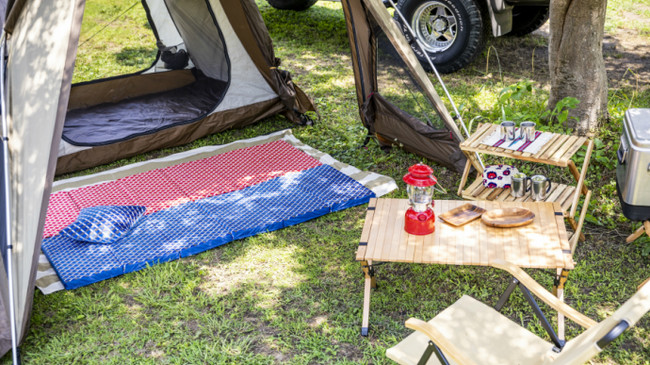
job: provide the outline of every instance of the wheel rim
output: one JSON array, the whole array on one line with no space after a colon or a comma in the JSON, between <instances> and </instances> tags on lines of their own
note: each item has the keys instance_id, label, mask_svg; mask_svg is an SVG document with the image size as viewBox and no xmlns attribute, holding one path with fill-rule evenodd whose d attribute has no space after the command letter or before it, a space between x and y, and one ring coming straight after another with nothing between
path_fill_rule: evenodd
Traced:
<instances>
[{"instance_id":1,"label":"wheel rim","mask_svg":"<svg viewBox=\"0 0 650 365\"><path fill-rule=\"evenodd\" d=\"M441 2L435 1L429 1L419 6L414 13L411 26L427 52L432 53L445 51L453 44L457 36L457 20L450 8Z\"/></svg>"}]
</instances>

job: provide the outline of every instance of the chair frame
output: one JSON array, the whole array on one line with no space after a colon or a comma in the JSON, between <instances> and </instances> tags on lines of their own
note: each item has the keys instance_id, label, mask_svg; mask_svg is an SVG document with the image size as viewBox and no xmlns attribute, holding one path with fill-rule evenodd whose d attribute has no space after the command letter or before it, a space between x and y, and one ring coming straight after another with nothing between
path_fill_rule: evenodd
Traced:
<instances>
[{"instance_id":1,"label":"chair frame","mask_svg":"<svg viewBox=\"0 0 650 365\"><path fill-rule=\"evenodd\" d=\"M500 260L490 265L506 271L514 277L494 307L499 313L516 287L519 287L537 317L555 345L553 351L560 353L567 342L560 340L541 310L531 292L549 306L586 329L596 325L597 323L563 302L549 292L533 279L522 269L510 263ZM456 349L454 343L446 339L442 333L425 321L410 317L406 322L406 327L423 333L429 338L429 343L417 365L425 365L434 352L441 364L447 365L449 362L443 353L447 353L462 364L475 364L475 362ZM622 320L597 342L598 347L603 348L620 336L631 325L627 321ZM650 281L649 277L639 288Z\"/></svg>"}]
</instances>

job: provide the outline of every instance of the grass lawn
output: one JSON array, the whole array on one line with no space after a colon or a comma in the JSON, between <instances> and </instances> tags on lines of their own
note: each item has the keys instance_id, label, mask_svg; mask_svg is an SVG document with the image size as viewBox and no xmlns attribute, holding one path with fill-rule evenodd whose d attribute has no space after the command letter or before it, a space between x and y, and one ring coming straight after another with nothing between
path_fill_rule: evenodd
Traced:
<instances>
[{"instance_id":1,"label":"grass lawn","mask_svg":"<svg viewBox=\"0 0 650 365\"><path fill-rule=\"evenodd\" d=\"M20 350L24 364L238 364L389 363L384 351L409 333L403 324L410 316L428 320L466 293L492 306L508 284L508 275L493 268L403 264L387 264L377 267L378 287L372 295L370 336L360 337L363 279L359 263L353 260L366 213L363 205L285 229L236 241L204 253L70 291L62 291L46 296L36 291L31 328ZM576 267L570 274L565 296L569 304L599 322L633 294L637 285L650 275L650 240L645 238L626 245L625 238L637 226L622 217L614 183L615 155L625 110L632 107L650 107L649 58L643 51L650 42L647 20L650 14L648 1L609 0L605 57L609 68L611 117L598 136L587 181L594 194L585 228L586 242L580 242L575 255ZM322 118L312 126L298 127L277 116L248 127L212 135L185 146L154 152L89 170L85 174L205 145L221 144L289 127L304 142L348 164L393 177L401 187L388 197L407 197L401 177L412 163L428 161L395 147L387 154L373 141L364 149L359 148L367 132L359 120L345 21L339 3L321 1L304 13L279 11L258 0L283 68L292 72L295 82L315 100ZM526 37L490 39L485 52L469 68L443 77L466 122L481 116L495 121L505 109L515 120L541 114L549 89L546 55L547 38L542 31ZM129 9L131 1L88 0L75 81L82 81L135 71L147 64L156 47L149 42L143 14ZM650 314L603 351L594 364L650 364ZM504 310L508 316L542 337L546 337L521 295L516 292ZM434 173L449 193L436 195L436 199L454 199L461 175L433 164ZM557 181L569 180L564 171L526 164L523 171L545 173ZM537 280L550 289L553 276L542 270L527 270ZM568 320L567 334L570 339L582 331ZM107 25L93 17L101 15L117 21ZM2 364L10 364L10 356L3 357ZM120 43L115 40L117 36L129 36ZM552 319L555 313L543 306ZM635 40L641 49L629 46Z\"/></svg>"}]
</instances>

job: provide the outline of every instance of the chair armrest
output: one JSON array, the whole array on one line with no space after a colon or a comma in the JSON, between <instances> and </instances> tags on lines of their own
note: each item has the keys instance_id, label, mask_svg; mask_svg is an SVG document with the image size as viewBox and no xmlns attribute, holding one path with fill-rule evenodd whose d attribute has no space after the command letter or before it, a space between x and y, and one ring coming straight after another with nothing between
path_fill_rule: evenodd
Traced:
<instances>
[{"instance_id":1,"label":"chair armrest","mask_svg":"<svg viewBox=\"0 0 650 365\"><path fill-rule=\"evenodd\" d=\"M406 327L420 332L426 335L435 345L439 347L444 355L452 359L459 364L478 364L457 349L453 342L449 341L442 333L429 323L416 318L411 318L406 321L405 325Z\"/></svg>"},{"instance_id":2,"label":"chair armrest","mask_svg":"<svg viewBox=\"0 0 650 365\"><path fill-rule=\"evenodd\" d=\"M527 274L527 273L517 266L511 263L501 260L493 260L490 265L496 268L506 271L512 275L530 291L551 307L580 325L585 328L589 328L598 323L569 306L552 294Z\"/></svg>"}]
</instances>

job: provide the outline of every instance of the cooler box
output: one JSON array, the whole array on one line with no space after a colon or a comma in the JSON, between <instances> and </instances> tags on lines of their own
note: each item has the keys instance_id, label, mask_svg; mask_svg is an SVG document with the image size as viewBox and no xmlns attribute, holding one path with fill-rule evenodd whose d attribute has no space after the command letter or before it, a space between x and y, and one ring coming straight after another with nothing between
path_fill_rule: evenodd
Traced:
<instances>
[{"instance_id":1,"label":"cooler box","mask_svg":"<svg viewBox=\"0 0 650 365\"><path fill-rule=\"evenodd\" d=\"M626 112L623 125L623 130L620 140L620 144L617 154L618 161L616 175L617 191L624 216L633 221L641 221L650 220L650 109L643 109L630 109Z\"/></svg>"}]
</instances>

